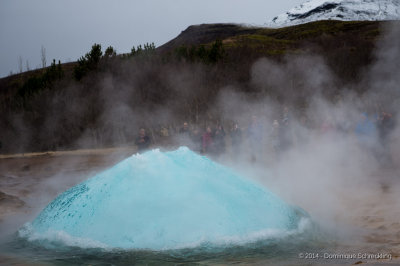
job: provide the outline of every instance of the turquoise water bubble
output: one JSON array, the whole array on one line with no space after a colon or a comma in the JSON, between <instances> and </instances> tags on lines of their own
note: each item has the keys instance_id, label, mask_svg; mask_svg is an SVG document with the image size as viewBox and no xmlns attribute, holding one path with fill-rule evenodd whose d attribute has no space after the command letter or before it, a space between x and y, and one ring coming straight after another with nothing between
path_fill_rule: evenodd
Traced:
<instances>
[{"instance_id":1,"label":"turquoise water bubble","mask_svg":"<svg viewBox=\"0 0 400 266\"><path fill-rule=\"evenodd\" d=\"M32 240L43 239L63 241L65 245L87 247L160 250L193 247L207 243L218 245L247 243L262 238L283 235L298 229L301 218L297 211L265 188L204 156L195 153L184 146L177 150L166 152L154 150L132 156L61 194L45 208L31 224L28 224L19 232Z\"/></svg>"}]
</instances>

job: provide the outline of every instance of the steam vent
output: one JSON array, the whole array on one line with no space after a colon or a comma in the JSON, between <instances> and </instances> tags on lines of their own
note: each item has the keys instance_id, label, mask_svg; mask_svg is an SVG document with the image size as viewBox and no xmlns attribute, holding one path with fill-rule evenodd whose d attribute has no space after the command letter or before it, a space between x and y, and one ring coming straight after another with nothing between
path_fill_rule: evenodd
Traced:
<instances>
[{"instance_id":1,"label":"steam vent","mask_svg":"<svg viewBox=\"0 0 400 266\"><path fill-rule=\"evenodd\" d=\"M175 151L165 152L155 150L129 157L111 168L62 193L43 210L33 222L20 230L28 234L28 238L43 241L62 241L67 245L107 247L111 248L160 250L190 247L206 243L217 244L232 242L246 242L261 236L267 236L271 234L297 230L300 218L295 209L264 188L242 177L231 170L191 151L187 148L182 147Z\"/></svg>"}]
</instances>

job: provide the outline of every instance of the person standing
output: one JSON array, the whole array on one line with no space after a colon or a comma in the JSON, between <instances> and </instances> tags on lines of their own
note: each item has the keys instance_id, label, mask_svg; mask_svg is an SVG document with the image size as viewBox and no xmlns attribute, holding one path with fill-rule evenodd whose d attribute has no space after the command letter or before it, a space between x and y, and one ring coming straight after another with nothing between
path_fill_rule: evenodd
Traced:
<instances>
[{"instance_id":1,"label":"person standing","mask_svg":"<svg viewBox=\"0 0 400 266\"><path fill-rule=\"evenodd\" d=\"M215 130L214 133L214 139L213 137L214 145L214 154L217 156L219 156L225 152L225 131L222 125L217 125Z\"/></svg>"},{"instance_id":2,"label":"person standing","mask_svg":"<svg viewBox=\"0 0 400 266\"><path fill-rule=\"evenodd\" d=\"M194 127L190 134L191 145L191 149L196 152L201 152L202 148L202 136L197 127Z\"/></svg>"},{"instance_id":3,"label":"person standing","mask_svg":"<svg viewBox=\"0 0 400 266\"><path fill-rule=\"evenodd\" d=\"M213 140L211 127L208 126L202 136L202 153L208 153L212 150Z\"/></svg>"},{"instance_id":4,"label":"person standing","mask_svg":"<svg viewBox=\"0 0 400 266\"><path fill-rule=\"evenodd\" d=\"M138 152L141 153L149 148L150 144L150 137L146 134L146 130L143 128L142 127L139 131L139 136L136 138L135 143L136 144L138 148Z\"/></svg>"},{"instance_id":5,"label":"person standing","mask_svg":"<svg viewBox=\"0 0 400 266\"><path fill-rule=\"evenodd\" d=\"M180 145L189 147L191 146L190 133L189 126L187 122L184 122L182 127L179 130L179 143Z\"/></svg>"}]
</instances>

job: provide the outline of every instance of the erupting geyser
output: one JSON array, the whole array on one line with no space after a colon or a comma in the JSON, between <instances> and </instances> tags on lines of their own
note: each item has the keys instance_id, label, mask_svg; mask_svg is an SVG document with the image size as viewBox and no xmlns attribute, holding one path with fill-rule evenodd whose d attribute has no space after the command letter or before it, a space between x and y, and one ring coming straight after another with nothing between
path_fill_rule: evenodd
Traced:
<instances>
[{"instance_id":1,"label":"erupting geyser","mask_svg":"<svg viewBox=\"0 0 400 266\"><path fill-rule=\"evenodd\" d=\"M258 237L281 232L286 232L297 229L300 218L296 210L263 188L205 157L198 155L185 147L171 152L151 151L128 158L109 169L64 192L46 207L31 224L26 225L20 232L32 239L50 240L62 236L80 241L65 241L72 245L85 241L103 247L133 249L149 249L153 250L183 248L205 243L217 244L231 242L245 242Z\"/></svg>"}]
</instances>

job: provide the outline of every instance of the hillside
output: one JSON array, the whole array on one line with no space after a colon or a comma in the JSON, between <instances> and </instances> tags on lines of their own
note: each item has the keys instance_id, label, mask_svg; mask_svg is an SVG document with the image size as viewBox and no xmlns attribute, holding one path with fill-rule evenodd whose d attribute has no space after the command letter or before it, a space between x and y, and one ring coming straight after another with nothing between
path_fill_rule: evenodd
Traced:
<instances>
[{"instance_id":1,"label":"hillside","mask_svg":"<svg viewBox=\"0 0 400 266\"><path fill-rule=\"evenodd\" d=\"M157 48L158 53L172 52L176 49L182 46L188 46L208 45L218 39L223 40L224 48L228 51L243 47L250 48L255 57L262 56L269 56L282 55L292 52L310 52L308 51L321 52L322 48L328 53L333 46L337 50L335 43L340 42L353 53L356 50L368 50L366 55L374 45L376 38L379 37L381 26L389 22L352 22L330 21L318 21L300 25L278 28L247 27L239 24L203 24L190 26L175 38ZM25 80L31 76L40 73L42 69L21 73L6 77L0 79L0 91L2 94L13 88L16 89ZM72 78L73 67L76 65L76 62L62 64L63 68L67 73L67 78ZM345 58L348 54L342 53ZM232 57L237 56L232 53Z\"/></svg>"},{"instance_id":2,"label":"hillside","mask_svg":"<svg viewBox=\"0 0 400 266\"><path fill-rule=\"evenodd\" d=\"M222 40L230 62L253 63L254 58L265 57L279 59L290 54L315 53L323 56L336 73L346 82L356 80L360 70L370 63L372 59L372 52L383 25L389 22L353 22L331 21L318 21L289 27L279 28L248 28L243 26L230 24L221 24L190 26L177 37L159 48L160 51L172 50L183 45L188 46L203 44L210 44L217 39Z\"/></svg>"},{"instance_id":3,"label":"hillside","mask_svg":"<svg viewBox=\"0 0 400 266\"><path fill-rule=\"evenodd\" d=\"M79 63L63 64L46 69L27 72L0 79L1 128L0 139L0 153L55 150L77 147L108 147L132 142L138 128L142 126L153 129L162 125L176 125L186 120L199 125L221 119L218 111L213 106L222 88L229 86L254 98L269 96L280 103L289 103L302 108L307 104L307 98L314 93L295 72L290 75L290 84L285 81L278 85L262 85L254 83L252 71L255 62L260 58L267 58L275 62L287 62L287 58L303 56L320 56L337 78L334 83L324 87L323 92L327 97L335 97L344 85L360 93L366 91L365 87L355 85L363 78L363 72L374 60L374 50L383 28L390 22L362 22L320 21L289 27L276 29L249 27L232 24L206 24L189 27L174 39L148 53L103 57L81 80L74 79L74 69ZM43 78L51 77L49 82Z\"/></svg>"},{"instance_id":4,"label":"hillside","mask_svg":"<svg viewBox=\"0 0 400 266\"><path fill-rule=\"evenodd\" d=\"M186 29L179 35L175 38L170 41L159 47L159 50L163 51L168 50L172 50L180 46L185 45L189 46L194 45L205 44L210 43L218 39L224 40L232 37L240 35L253 34L257 32L260 28L251 28L243 26L236 24L203 24L197 25L190 26Z\"/></svg>"}]
</instances>

